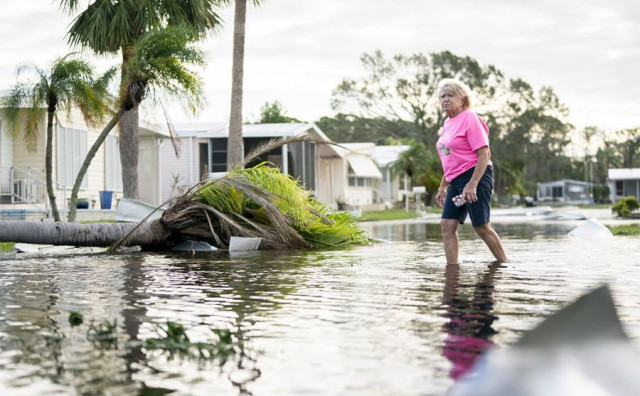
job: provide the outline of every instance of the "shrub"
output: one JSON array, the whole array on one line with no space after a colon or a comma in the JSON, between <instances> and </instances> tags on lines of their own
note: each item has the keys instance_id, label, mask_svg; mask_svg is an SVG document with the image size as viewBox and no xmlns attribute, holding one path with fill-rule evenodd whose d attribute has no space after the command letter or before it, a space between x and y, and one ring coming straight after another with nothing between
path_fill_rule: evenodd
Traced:
<instances>
[{"instance_id":1,"label":"shrub","mask_svg":"<svg viewBox=\"0 0 640 396\"><path fill-rule=\"evenodd\" d=\"M630 217L632 212L640 208L640 203L635 196L625 196L615 203L612 207L612 212L616 214L617 216L622 217Z\"/></svg>"}]
</instances>

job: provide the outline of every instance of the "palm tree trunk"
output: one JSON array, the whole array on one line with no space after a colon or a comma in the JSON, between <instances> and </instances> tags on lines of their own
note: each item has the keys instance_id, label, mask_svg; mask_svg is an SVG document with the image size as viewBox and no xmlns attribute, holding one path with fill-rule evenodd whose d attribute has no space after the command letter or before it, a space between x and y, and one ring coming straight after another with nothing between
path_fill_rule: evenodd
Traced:
<instances>
[{"instance_id":1,"label":"palm tree trunk","mask_svg":"<svg viewBox=\"0 0 640 396\"><path fill-rule=\"evenodd\" d=\"M231 108L230 112L229 133L227 155L227 166L229 170L233 169L240 165L243 159L242 136L243 73L244 50L245 34L246 6L246 0L235 0L234 31L232 77Z\"/></svg>"},{"instance_id":2,"label":"palm tree trunk","mask_svg":"<svg viewBox=\"0 0 640 396\"><path fill-rule=\"evenodd\" d=\"M128 75L127 70L130 60L133 55L133 46L123 46L122 51L123 62L122 65L122 78L120 90L120 108L124 108L125 112L121 115L119 120L120 138L120 146L119 146L122 172L123 194L124 198L139 199L138 180L138 172L137 167L138 163L139 143L139 114L138 110L139 102L138 98L139 92L132 92L130 88L130 81L125 80Z\"/></svg>"},{"instance_id":3,"label":"palm tree trunk","mask_svg":"<svg viewBox=\"0 0 640 396\"><path fill-rule=\"evenodd\" d=\"M90 165L98 150L113 128L117 123L120 117L124 111L121 111L113 117L105 127L87 154L81 167L80 168L71 192L70 205L68 219L69 222L74 222L76 217L76 211L78 193L83 179L87 172Z\"/></svg>"},{"instance_id":4,"label":"palm tree trunk","mask_svg":"<svg viewBox=\"0 0 640 396\"><path fill-rule=\"evenodd\" d=\"M122 170L123 196L126 198L139 199L138 180L138 163L139 141L139 116L138 105L133 108L125 112L120 119L119 125L120 129L120 154Z\"/></svg>"},{"instance_id":5,"label":"palm tree trunk","mask_svg":"<svg viewBox=\"0 0 640 396\"><path fill-rule=\"evenodd\" d=\"M97 223L89 224L46 222L14 221L0 221L0 241L7 242L42 244L80 246L107 247L118 241L139 225L135 223ZM144 248L150 248L164 245L169 233L162 224L161 218L150 222L141 223L121 246L140 246Z\"/></svg>"},{"instance_id":6,"label":"palm tree trunk","mask_svg":"<svg viewBox=\"0 0 640 396\"><path fill-rule=\"evenodd\" d=\"M56 198L53 186L53 179L52 175L53 171L53 123L55 112L49 111L47 113L47 132L45 160L46 186L49 201L53 217L56 222L61 221L56 202Z\"/></svg>"}]
</instances>

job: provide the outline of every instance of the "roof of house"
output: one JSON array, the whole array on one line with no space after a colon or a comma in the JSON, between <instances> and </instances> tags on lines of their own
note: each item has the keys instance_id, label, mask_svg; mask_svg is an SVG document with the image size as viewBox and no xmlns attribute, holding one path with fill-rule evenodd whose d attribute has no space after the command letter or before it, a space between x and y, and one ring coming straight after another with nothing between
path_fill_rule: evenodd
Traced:
<instances>
[{"instance_id":1,"label":"roof of house","mask_svg":"<svg viewBox=\"0 0 640 396\"><path fill-rule=\"evenodd\" d=\"M353 172L356 176L374 178L383 178L382 174L377 166L374 162L369 156L362 154L346 155L346 159Z\"/></svg>"},{"instance_id":2,"label":"roof of house","mask_svg":"<svg viewBox=\"0 0 640 396\"><path fill-rule=\"evenodd\" d=\"M242 129L242 137L288 137L311 132L323 140L328 141L330 140L314 123L276 123L272 124L243 124ZM179 137L219 138L224 138L228 137L229 132L227 123L208 122L191 122L189 123L181 123L173 125Z\"/></svg>"},{"instance_id":3,"label":"roof of house","mask_svg":"<svg viewBox=\"0 0 640 396\"><path fill-rule=\"evenodd\" d=\"M560 180L551 181L545 182L538 182L537 184L541 186L544 185L563 185L567 183L577 184L582 185L589 185L590 183L588 182L570 179L562 179Z\"/></svg>"},{"instance_id":4,"label":"roof of house","mask_svg":"<svg viewBox=\"0 0 640 396\"><path fill-rule=\"evenodd\" d=\"M411 147L408 145L391 145L389 146L375 146L373 153L373 159L379 167L383 168L387 166L396 161L399 157L401 153L409 149Z\"/></svg>"},{"instance_id":5,"label":"roof of house","mask_svg":"<svg viewBox=\"0 0 640 396\"><path fill-rule=\"evenodd\" d=\"M339 143L339 146L334 147L334 150L342 157L344 157L353 154L364 154L372 157L375 144L373 143Z\"/></svg>"},{"instance_id":6,"label":"roof of house","mask_svg":"<svg viewBox=\"0 0 640 396\"><path fill-rule=\"evenodd\" d=\"M340 143L340 145L333 148L341 157L345 158L351 169L355 175L361 177L382 178L382 175L377 165L373 160L373 154L375 147L375 143Z\"/></svg>"},{"instance_id":7,"label":"roof of house","mask_svg":"<svg viewBox=\"0 0 640 396\"><path fill-rule=\"evenodd\" d=\"M640 168L620 168L616 169L608 169L608 178L611 180L633 180L640 179Z\"/></svg>"}]
</instances>

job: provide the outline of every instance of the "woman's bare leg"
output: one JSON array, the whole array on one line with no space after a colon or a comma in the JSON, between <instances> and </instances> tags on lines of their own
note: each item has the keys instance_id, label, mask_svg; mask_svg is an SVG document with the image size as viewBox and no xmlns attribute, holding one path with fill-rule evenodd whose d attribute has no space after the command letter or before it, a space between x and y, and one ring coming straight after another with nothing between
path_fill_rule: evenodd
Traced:
<instances>
[{"instance_id":1,"label":"woman's bare leg","mask_svg":"<svg viewBox=\"0 0 640 396\"><path fill-rule=\"evenodd\" d=\"M500 238L493 228L492 228L490 222L485 224L478 226L473 227L475 231L485 243L488 247L498 262L502 263L507 261L507 257L502 244Z\"/></svg>"},{"instance_id":2,"label":"woman's bare leg","mask_svg":"<svg viewBox=\"0 0 640 396\"><path fill-rule=\"evenodd\" d=\"M447 264L458 264L458 260L459 240L457 231L458 227L459 221L454 219L441 219L441 228L443 237L444 249L446 257Z\"/></svg>"}]
</instances>

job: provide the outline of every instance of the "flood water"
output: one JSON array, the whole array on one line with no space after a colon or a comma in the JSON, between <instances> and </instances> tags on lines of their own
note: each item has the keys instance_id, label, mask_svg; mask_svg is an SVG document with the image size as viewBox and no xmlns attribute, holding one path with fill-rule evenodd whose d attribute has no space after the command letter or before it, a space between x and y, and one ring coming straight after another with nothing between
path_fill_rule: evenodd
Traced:
<instances>
[{"instance_id":1,"label":"flood water","mask_svg":"<svg viewBox=\"0 0 640 396\"><path fill-rule=\"evenodd\" d=\"M606 282L611 285L620 318L632 342L640 348L640 238L619 238L593 242L567 237L575 223L525 224L495 224L511 260L506 266L491 265L492 256L467 225L461 228L461 266L445 266L438 224L407 223L362 225L371 235L387 242L347 250L314 252L257 252L231 256L227 253L185 254L161 254L155 253L48 255L21 254L0 256L0 390L7 395L332 395L442 395L467 369L477 354L489 346L506 347L550 314L587 291ZM191 342L209 343L216 339L212 328L231 330L233 351L225 362L149 348L144 341L158 336L158 328L168 321L183 325ZM92 336L100 323L115 323L111 338L105 341ZM71 311L83 315L83 323L72 327L68 318Z\"/></svg>"}]
</instances>

